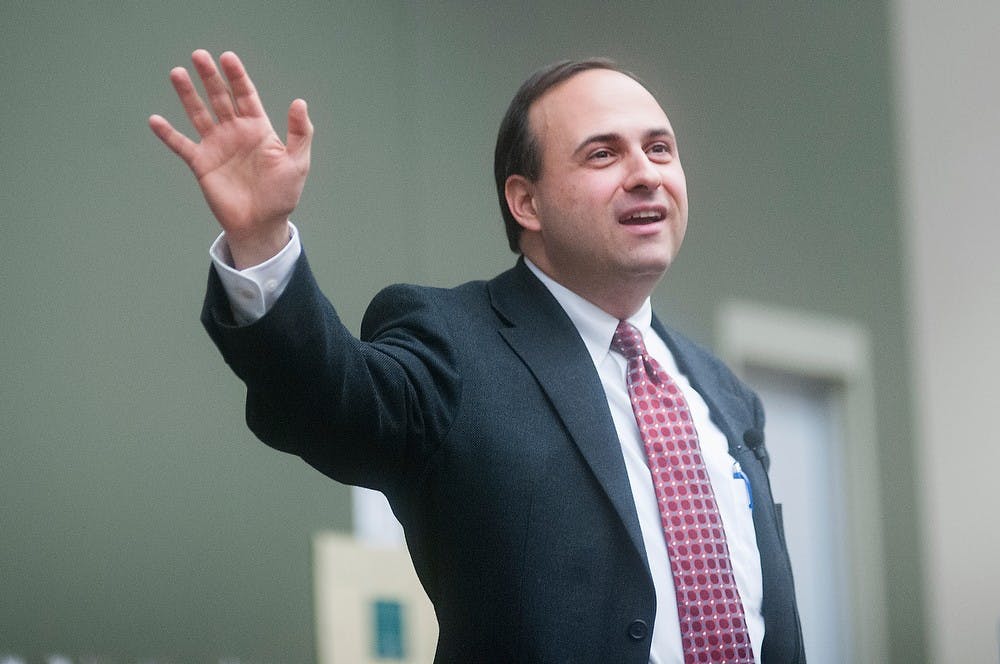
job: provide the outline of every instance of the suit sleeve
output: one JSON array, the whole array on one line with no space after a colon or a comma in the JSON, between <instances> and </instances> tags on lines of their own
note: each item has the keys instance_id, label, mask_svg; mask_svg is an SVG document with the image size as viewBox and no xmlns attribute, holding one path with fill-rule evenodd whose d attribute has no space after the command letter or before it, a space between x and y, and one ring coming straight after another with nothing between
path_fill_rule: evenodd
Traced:
<instances>
[{"instance_id":1,"label":"suit sleeve","mask_svg":"<svg viewBox=\"0 0 1000 664\"><path fill-rule=\"evenodd\" d=\"M427 289L398 286L379 293L365 317L361 342L350 334L316 284L305 256L301 256L283 295L263 318L250 325L237 327L215 270L211 270L202 321L227 363L247 387L246 420L253 433L271 447L297 455L332 479L392 493L404 482L417 476L451 423L462 390L449 333Z\"/></svg>"}]
</instances>

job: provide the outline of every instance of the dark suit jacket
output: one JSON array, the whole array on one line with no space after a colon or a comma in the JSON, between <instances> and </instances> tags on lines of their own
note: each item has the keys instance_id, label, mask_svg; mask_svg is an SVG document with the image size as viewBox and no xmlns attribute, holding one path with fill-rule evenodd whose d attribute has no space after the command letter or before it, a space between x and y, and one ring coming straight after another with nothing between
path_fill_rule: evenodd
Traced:
<instances>
[{"instance_id":1,"label":"dark suit jacket","mask_svg":"<svg viewBox=\"0 0 1000 664\"><path fill-rule=\"evenodd\" d=\"M653 587L622 454L599 377L574 326L553 297L522 263L491 281L469 283L451 290L395 285L378 294L365 314L360 341L351 336L317 287L303 255L285 292L264 319L245 327L235 327L219 279L212 270L202 320L227 362L247 386L247 424L269 446L298 455L330 478L383 491L403 526L416 571L435 608L440 630L436 662L647 662L656 607ZM749 477L755 499L753 516L763 569L764 662L804 662L790 567L764 466L742 441L747 429L764 429L760 401L713 356L656 321L655 326L730 442L730 451Z\"/></svg>"}]
</instances>

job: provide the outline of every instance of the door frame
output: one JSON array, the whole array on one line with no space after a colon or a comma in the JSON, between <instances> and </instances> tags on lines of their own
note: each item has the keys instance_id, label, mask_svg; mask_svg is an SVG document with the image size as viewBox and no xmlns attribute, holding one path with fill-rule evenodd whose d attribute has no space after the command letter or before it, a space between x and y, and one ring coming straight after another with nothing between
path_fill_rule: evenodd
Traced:
<instances>
[{"instance_id":1,"label":"door frame","mask_svg":"<svg viewBox=\"0 0 1000 664\"><path fill-rule=\"evenodd\" d=\"M748 367L755 366L828 382L833 388L833 397L843 425L845 448L843 452L846 553L850 597L849 601L850 627L855 641L851 662L887 662L887 610L884 591L885 573L881 523L882 515L870 334L865 327L848 320L745 301L731 301L719 306L716 317L717 347L720 355L738 375L743 375Z\"/></svg>"}]
</instances>

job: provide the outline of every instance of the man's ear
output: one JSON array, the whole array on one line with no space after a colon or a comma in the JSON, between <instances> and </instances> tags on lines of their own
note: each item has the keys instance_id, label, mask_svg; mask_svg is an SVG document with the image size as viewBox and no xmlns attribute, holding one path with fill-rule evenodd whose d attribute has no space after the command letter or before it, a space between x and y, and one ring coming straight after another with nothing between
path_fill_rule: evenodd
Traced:
<instances>
[{"instance_id":1,"label":"man's ear","mask_svg":"<svg viewBox=\"0 0 1000 664\"><path fill-rule=\"evenodd\" d=\"M534 231L539 231L541 226L536 207L534 196L534 184L522 175L515 174L509 176L505 183L505 198L513 216L525 230Z\"/></svg>"}]
</instances>

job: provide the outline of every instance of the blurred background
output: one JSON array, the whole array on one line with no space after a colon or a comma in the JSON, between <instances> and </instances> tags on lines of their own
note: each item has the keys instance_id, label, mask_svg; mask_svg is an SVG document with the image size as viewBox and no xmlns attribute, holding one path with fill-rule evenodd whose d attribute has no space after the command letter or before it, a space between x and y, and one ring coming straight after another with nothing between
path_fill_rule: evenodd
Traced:
<instances>
[{"instance_id":1,"label":"blurred background","mask_svg":"<svg viewBox=\"0 0 1000 664\"><path fill-rule=\"evenodd\" d=\"M771 2L306 2L245 2L4 2L0 30L0 209L5 217L0 275L0 658L29 662L311 662L316 658L310 537L320 530L351 530L351 491L257 442L243 425L243 388L218 356L197 320L216 227L188 171L149 131L145 120L154 111L189 130L166 75L198 47L241 54L281 135L287 106L298 95L308 100L316 130L312 174L296 218L320 284L355 331L367 302L382 286L399 281L446 285L491 276L512 264L496 205L490 166L496 126L517 85L539 66L563 58L605 54L638 73L660 99L678 133L692 204L685 248L653 298L659 315L708 346L720 347L725 307L773 311L857 333L866 350L870 413L867 464L845 468L838 499L850 502L850 477L863 477L863 503L848 512L869 524L844 564L870 577L871 642L842 651L873 653L893 663L997 661L1000 594L997 478L1000 440L990 415L997 401L1000 284L997 175L1000 6L994 0Z\"/></svg>"}]
</instances>

